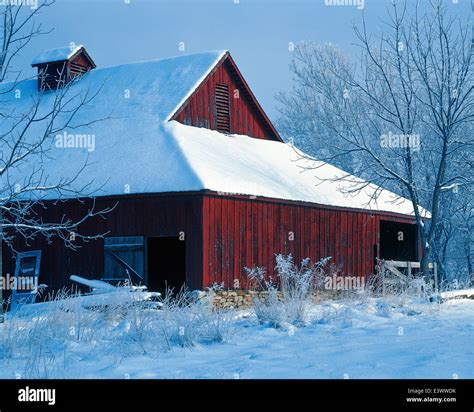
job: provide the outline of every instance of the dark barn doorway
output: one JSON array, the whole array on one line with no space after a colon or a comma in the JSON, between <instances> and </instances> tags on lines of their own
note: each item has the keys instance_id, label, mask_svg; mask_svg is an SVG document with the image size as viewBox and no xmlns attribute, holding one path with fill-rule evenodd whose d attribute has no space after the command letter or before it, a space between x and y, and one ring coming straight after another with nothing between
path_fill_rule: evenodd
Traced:
<instances>
[{"instance_id":1,"label":"dark barn doorway","mask_svg":"<svg viewBox=\"0 0 474 412\"><path fill-rule=\"evenodd\" d=\"M416 225L382 220L380 223L380 259L386 260L405 261L415 262L418 260L417 253L417 230Z\"/></svg>"},{"instance_id":2,"label":"dark barn doorway","mask_svg":"<svg viewBox=\"0 0 474 412\"><path fill-rule=\"evenodd\" d=\"M147 250L147 259L148 275L147 279L148 283L148 289L152 291L164 292L167 286L171 288L176 292L186 283L186 248L185 241L181 240L177 237L154 237L148 239Z\"/></svg>"}]
</instances>

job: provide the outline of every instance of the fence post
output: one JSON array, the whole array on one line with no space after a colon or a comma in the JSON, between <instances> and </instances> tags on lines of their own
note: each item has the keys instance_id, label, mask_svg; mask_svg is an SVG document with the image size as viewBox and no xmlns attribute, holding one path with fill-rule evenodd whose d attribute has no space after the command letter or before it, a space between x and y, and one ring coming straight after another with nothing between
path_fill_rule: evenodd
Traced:
<instances>
[{"instance_id":1,"label":"fence post","mask_svg":"<svg viewBox=\"0 0 474 412\"><path fill-rule=\"evenodd\" d=\"M382 296L385 296L385 291L386 293L385 286L385 269L383 264L381 264L380 269L382 273Z\"/></svg>"},{"instance_id":2,"label":"fence post","mask_svg":"<svg viewBox=\"0 0 474 412\"><path fill-rule=\"evenodd\" d=\"M434 261L433 266L434 279L435 285L435 292L438 292L438 280L437 267L437 263L435 262Z\"/></svg>"}]
</instances>

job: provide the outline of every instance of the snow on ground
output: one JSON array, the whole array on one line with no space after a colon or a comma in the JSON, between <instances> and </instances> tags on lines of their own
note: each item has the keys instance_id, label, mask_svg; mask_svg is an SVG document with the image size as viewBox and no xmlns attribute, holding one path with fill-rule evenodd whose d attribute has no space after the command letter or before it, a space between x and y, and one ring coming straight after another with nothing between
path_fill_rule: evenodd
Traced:
<instances>
[{"instance_id":1,"label":"snow on ground","mask_svg":"<svg viewBox=\"0 0 474 412\"><path fill-rule=\"evenodd\" d=\"M474 378L474 300L462 299L439 304L425 304L415 303L400 305L377 299L370 299L361 303L328 301L312 308L311 321L307 326L284 330L258 324L251 311L238 311L231 337L224 343L201 344L191 348L175 347L167 351L149 351L145 354L120 355L118 346L106 341L90 343L69 343L67 349L57 347L57 353L49 358L55 363L54 368L45 361L37 370L49 370L46 377L73 378L216 378L220 379L289 378ZM22 372L27 366L27 360L15 358L5 360L0 350L0 378L23 377ZM5 323L0 330L5 333ZM131 343L124 341L123 347Z\"/></svg>"},{"instance_id":2,"label":"snow on ground","mask_svg":"<svg viewBox=\"0 0 474 412\"><path fill-rule=\"evenodd\" d=\"M440 293L440 297L444 299L450 299L458 297L463 297L474 298L474 288L468 288L470 289L465 289L448 291L442 292Z\"/></svg>"}]
</instances>

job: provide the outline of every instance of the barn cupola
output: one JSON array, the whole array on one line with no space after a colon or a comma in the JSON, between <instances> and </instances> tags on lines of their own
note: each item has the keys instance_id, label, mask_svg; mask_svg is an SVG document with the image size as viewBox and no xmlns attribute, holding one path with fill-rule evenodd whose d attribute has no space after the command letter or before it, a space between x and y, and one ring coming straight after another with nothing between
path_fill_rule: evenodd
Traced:
<instances>
[{"instance_id":1,"label":"barn cupola","mask_svg":"<svg viewBox=\"0 0 474 412\"><path fill-rule=\"evenodd\" d=\"M96 67L96 65L86 50L84 46L80 45L71 45L66 47L58 48L45 51L35 58L32 63L32 67L38 67L38 90L45 91L57 90Z\"/></svg>"}]
</instances>

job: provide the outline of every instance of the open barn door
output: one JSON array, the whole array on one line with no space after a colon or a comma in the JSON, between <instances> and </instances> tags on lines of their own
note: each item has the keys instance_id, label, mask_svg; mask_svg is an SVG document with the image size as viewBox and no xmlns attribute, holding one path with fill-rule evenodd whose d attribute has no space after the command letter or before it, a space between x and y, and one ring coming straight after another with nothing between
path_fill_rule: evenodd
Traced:
<instances>
[{"instance_id":1,"label":"open barn door","mask_svg":"<svg viewBox=\"0 0 474 412\"><path fill-rule=\"evenodd\" d=\"M380 259L385 260L390 260L408 262L416 262L418 257L417 248L417 230L416 225L391 221L380 220Z\"/></svg>"},{"instance_id":2,"label":"open barn door","mask_svg":"<svg viewBox=\"0 0 474 412\"><path fill-rule=\"evenodd\" d=\"M148 275L148 289L152 291L164 292L167 286L174 289L175 292L179 291L182 286L186 283L186 242L178 237L153 237L148 239L147 251Z\"/></svg>"}]
</instances>

